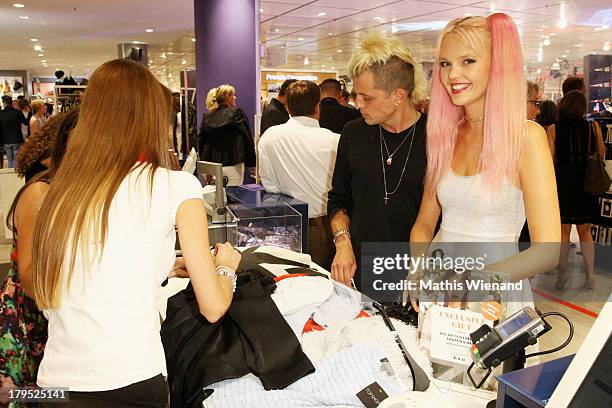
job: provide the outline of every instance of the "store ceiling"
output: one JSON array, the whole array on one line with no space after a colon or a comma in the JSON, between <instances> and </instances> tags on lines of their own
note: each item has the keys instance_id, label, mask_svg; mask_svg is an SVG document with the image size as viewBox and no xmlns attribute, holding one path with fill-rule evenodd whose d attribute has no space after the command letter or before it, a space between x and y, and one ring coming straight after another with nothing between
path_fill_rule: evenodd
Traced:
<instances>
[{"instance_id":1,"label":"store ceiling","mask_svg":"<svg viewBox=\"0 0 612 408\"><path fill-rule=\"evenodd\" d=\"M555 62L563 64L566 59L569 67L580 66L584 55L591 53L606 53L603 49L605 42L611 39L612 9L609 0L489 0L485 1L465 0L280 0L261 2L261 42L266 47L287 47L288 62L283 68L344 70L352 52L370 29L401 37L422 61L433 60L438 32L450 19L467 15L486 15L493 11L503 11L515 17L521 34L526 60L531 69L545 68ZM0 69L27 69L36 75L51 75L56 68L72 71L73 75L87 74L104 61L116 57L118 43L138 41L148 42L152 71L171 84L181 69L194 67L195 42L193 42L193 0L109 0L97 2L87 0L0 0L0 32L3 36L0 51ZM44 58L32 48L34 44L42 45ZM26 7L18 9L11 6L16 1L23 3ZM568 24L561 29L563 15ZM39 43L31 42L29 38L39 38ZM145 33L146 28L153 28L155 32ZM25 15L30 16L29 20L18 18ZM538 54L541 48L541 62Z\"/></svg>"}]
</instances>

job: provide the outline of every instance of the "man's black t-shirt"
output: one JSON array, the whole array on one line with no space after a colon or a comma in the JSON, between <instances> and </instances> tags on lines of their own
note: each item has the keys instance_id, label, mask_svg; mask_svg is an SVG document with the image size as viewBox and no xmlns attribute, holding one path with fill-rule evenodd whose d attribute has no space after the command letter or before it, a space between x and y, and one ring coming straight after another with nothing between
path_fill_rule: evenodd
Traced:
<instances>
[{"instance_id":1,"label":"man's black t-shirt","mask_svg":"<svg viewBox=\"0 0 612 408\"><path fill-rule=\"evenodd\" d=\"M359 260L361 244L365 242L409 242L410 231L416 219L424 189L423 185L426 167L426 117L423 113L416 123L413 136L411 127L399 133L392 133L380 128L390 154L407 138L393 157L391 165L386 164L388 154L383 144L381 152L380 130L378 125L368 126L362 118L349 122L344 128L340 138L332 183L332 189L329 193L328 214L331 218L339 209L344 209L350 217L350 229L352 244L359 265ZM382 166L386 167L387 189L389 193L397 187L409 150L412 136L414 139L403 177L397 191L390 196L387 205L384 199L385 193Z\"/></svg>"}]
</instances>

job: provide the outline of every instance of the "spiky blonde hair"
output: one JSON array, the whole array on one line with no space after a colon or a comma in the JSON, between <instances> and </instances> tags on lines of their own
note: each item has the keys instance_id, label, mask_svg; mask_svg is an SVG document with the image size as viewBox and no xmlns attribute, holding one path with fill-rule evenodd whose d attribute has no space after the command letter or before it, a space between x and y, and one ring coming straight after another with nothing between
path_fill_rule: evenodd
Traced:
<instances>
[{"instance_id":1,"label":"spiky blonde hair","mask_svg":"<svg viewBox=\"0 0 612 408\"><path fill-rule=\"evenodd\" d=\"M373 73L375 87L383 90L389 94L394 90L398 88L406 90L410 98L414 101L426 99L427 89L427 82L420 63L414 57L411 52L399 39L386 37L379 33L373 33L366 38L359 49L352 56L348 66L349 75L353 78L358 77L368 70Z\"/></svg>"}]
</instances>

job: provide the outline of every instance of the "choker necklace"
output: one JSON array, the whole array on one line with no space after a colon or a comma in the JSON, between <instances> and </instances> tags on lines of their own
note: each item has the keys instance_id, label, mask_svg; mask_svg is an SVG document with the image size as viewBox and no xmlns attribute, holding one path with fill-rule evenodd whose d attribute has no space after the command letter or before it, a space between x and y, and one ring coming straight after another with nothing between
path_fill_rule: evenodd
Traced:
<instances>
[{"instance_id":1,"label":"choker necklace","mask_svg":"<svg viewBox=\"0 0 612 408\"><path fill-rule=\"evenodd\" d=\"M484 120L484 116L481 117L476 119L470 119L466 114L465 118L467 122L471 123L475 123L482 122Z\"/></svg>"},{"instance_id":2,"label":"choker necklace","mask_svg":"<svg viewBox=\"0 0 612 408\"><path fill-rule=\"evenodd\" d=\"M393 190L390 193L387 188L386 171L385 162L383 152L383 143L386 150L387 148L386 143L384 139L382 129L382 127L379 123L379 137L380 145L381 163L383 175L384 191L385 194L383 198L385 205L387 204L390 196L397 192L401 183L405 171L407 166L414 140L414 136L417 122L412 127L412 128L401 143L399 147L390 156L387 150L388 157L386 161L386 165L390 166L392 162L392 157L398 150L405 141L406 139L410 137L411 141L406 159L401 172L399 180L397 184Z\"/></svg>"}]
</instances>

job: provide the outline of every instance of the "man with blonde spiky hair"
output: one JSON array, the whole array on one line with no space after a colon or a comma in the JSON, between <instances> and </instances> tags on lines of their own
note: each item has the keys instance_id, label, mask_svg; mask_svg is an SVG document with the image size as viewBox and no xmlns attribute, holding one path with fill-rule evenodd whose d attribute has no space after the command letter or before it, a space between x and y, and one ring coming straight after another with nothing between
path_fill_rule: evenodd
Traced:
<instances>
[{"instance_id":1,"label":"man with blonde spiky hair","mask_svg":"<svg viewBox=\"0 0 612 408\"><path fill-rule=\"evenodd\" d=\"M364 117L348 122L343 129L339 143L331 190L329 194L328 209L336 251L332 267L332 278L350 286L353 277L359 286L360 276L355 274L359 261L361 244L368 242L407 242L418 212L423 191L423 181L426 167L425 136L426 116L417 112L414 105L416 101L424 99L427 84L419 62L415 60L410 51L397 39L384 37L377 34L368 37L350 60L348 69L354 83L353 89L356 93L355 105Z\"/></svg>"}]
</instances>

